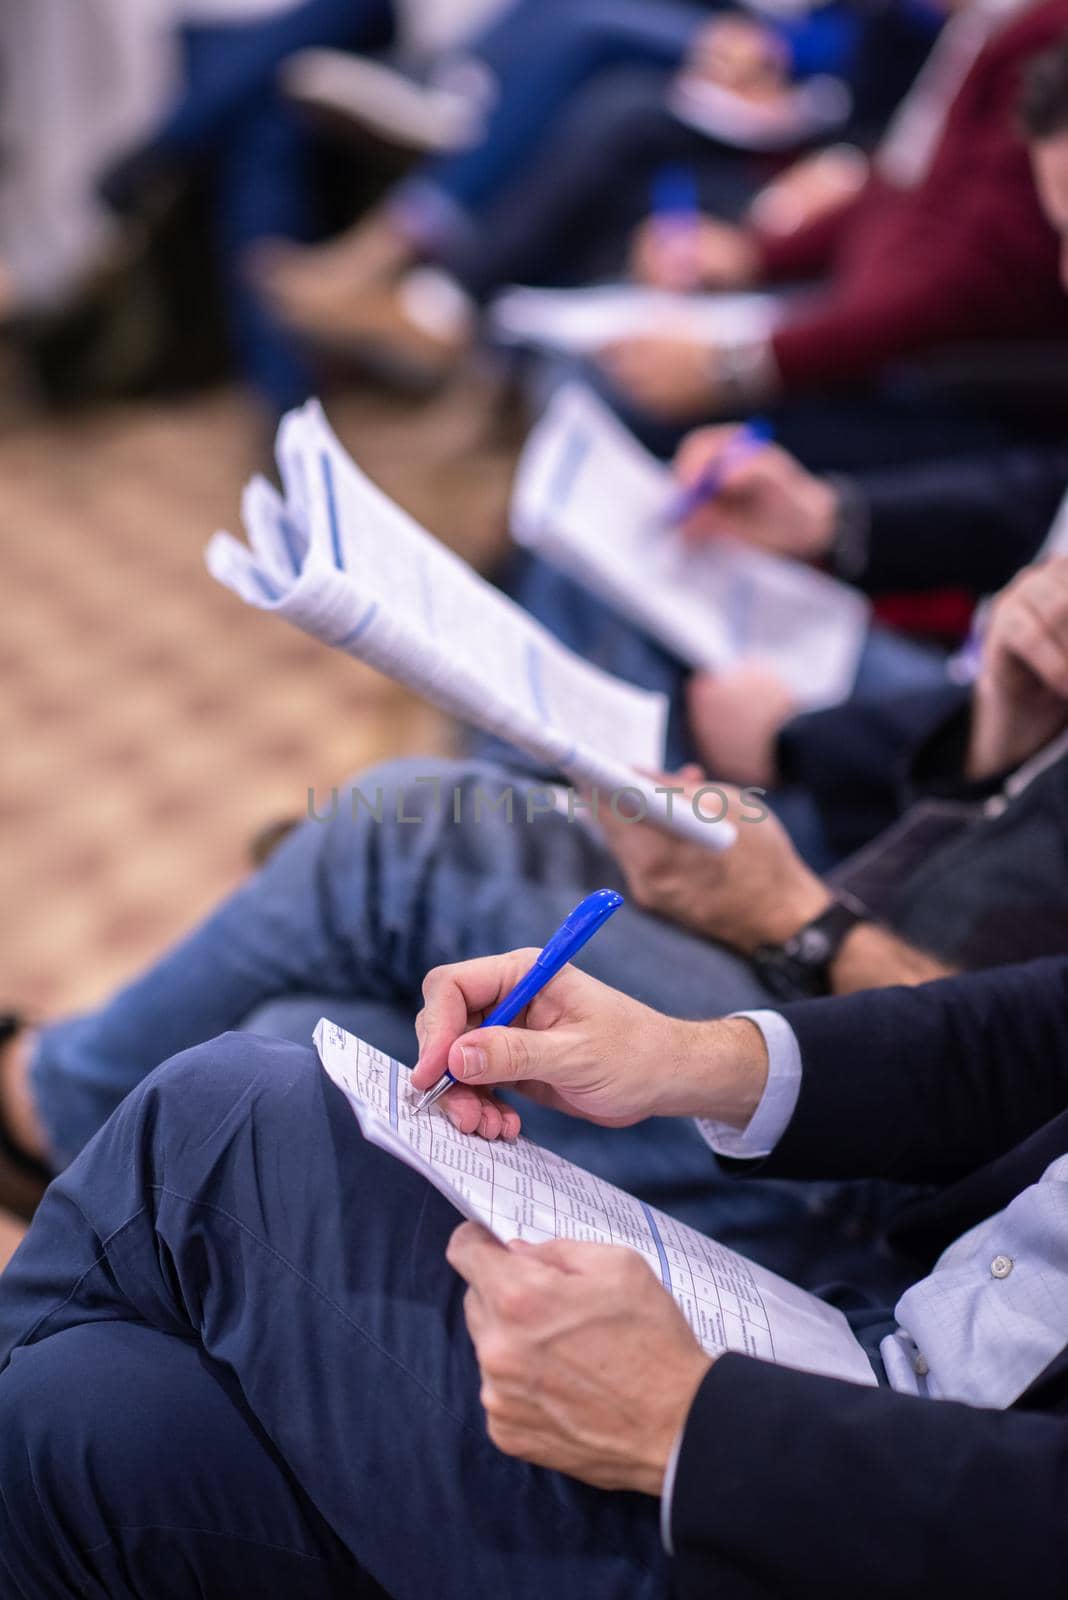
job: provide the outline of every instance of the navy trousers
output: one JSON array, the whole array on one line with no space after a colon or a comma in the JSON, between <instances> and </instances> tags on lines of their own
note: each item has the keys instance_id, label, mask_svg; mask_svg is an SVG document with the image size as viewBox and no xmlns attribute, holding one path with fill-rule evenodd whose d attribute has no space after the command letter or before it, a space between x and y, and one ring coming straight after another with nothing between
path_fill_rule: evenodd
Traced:
<instances>
[{"instance_id":1,"label":"navy trousers","mask_svg":"<svg viewBox=\"0 0 1068 1600\"><path fill-rule=\"evenodd\" d=\"M172 1059L137 1088L47 1195L26 1240L0 1283L0 1591L7 1600L159 1600L248 1596L261 1600L360 1600L383 1593L405 1600L507 1596L509 1600L658 1600L669 1591L656 1502L644 1496L607 1494L501 1456L484 1432L477 1371L462 1315L462 1287L443 1254L458 1215L424 1180L365 1142L347 1105L306 1048L231 1034Z\"/></svg>"}]
</instances>

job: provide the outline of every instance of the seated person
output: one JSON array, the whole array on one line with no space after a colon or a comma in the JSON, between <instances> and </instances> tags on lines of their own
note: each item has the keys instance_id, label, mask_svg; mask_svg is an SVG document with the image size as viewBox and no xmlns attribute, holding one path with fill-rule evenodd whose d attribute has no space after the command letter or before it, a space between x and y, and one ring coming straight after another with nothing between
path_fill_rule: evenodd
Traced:
<instances>
[{"instance_id":1,"label":"seated person","mask_svg":"<svg viewBox=\"0 0 1068 1600\"><path fill-rule=\"evenodd\" d=\"M815 475L773 443L732 466L715 498L696 511L684 530L696 540L728 536L776 555L818 564L872 596L959 588L977 599L1002 587L1038 554L1068 487L1068 444L1049 444L845 474ZM720 454L734 430L729 425L696 430L684 440L673 467L682 486L694 485Z\"/></svg>"},{"instance_id":2,"label":"seated person","mask_svg":"<svg viewBox=\"0 0 1068 1600\"><path fill-rule=\"evenodd\" d=\"M933 591L953 591L940 609L941 644L959 643L971 603L1003 585L1039 552L1068 485L1068 447L1050 443L912 465L824 475L810 473L784 449L772 443L736 461L713 499L695 511L682 530L695 541L726 536L777 555L821 564L836 576L878 599L921 597L921 614L907 619L917 631L927 630ZM739 764L733 753L734 731L771 734L797 712L789 689L771 673L747 664L719 674L695 671L590 590L535 553L515 552L508 562L503 584L520 604L573 650L628 681L667 694L672 710L668 763L675 767L695 760L711 772L744 783L769 783L766 761ZM875 621L861 653L851 695L861 699L934 685L945 679L946 661L940 650L913 642ZM674 472L683 488L696 485L733 437L734 427L725 425L697 430L685 438L676 458ZM498 756L499 744L480 739L475 748Z\"/></svg>"},{"instance_id":3,"label":"seated person","mask_svg":"<svg viewBox=\"0 0 1068 1600\"><path fill-rule=\"evenodd\" d=\"M230 336L244 373L275 415L305 400L314 384L302 350L271 310L247 275L247 253L268 239L311 240L322 228L316 191L313 130L285 96L278 78L283 64L297 52L316 47L369 51L429 34L434 41L462 35L467 7L457 3L454 18L430 30L423 16L426 0L267 0L251 4L175 6L182 73L181 92L140 147L128 152L101 177L101 191L120 214L152 207L159 184L190 168L208 173L214 243L221 264Z\"/></svg>"},{"instance_id":4,"label":"seated person","mask_svg":"<svg viewBox=\"0 0 1068 1600\"><path fill-rule=\"evenodd\" d=\"M180 943L96 1011L7 1037L0 1054L0 1118L10 1148L57 1171L71 1160L158 1059L242 1025L306 1042L324 1013L403 1061L415 1059L410 1019L423 975L430 966L546 938L583 894L603 885L625 887L631 899L582 957L592 973L677 1017L707 1017L818 992L848 993L1068 950L1066 817L1068 813L1068 558L1026 573L995 606L978 686L812 716L781 740L788 761L846 826L886 831L828 884L801 861L780 824L751 798L742 804L736 845L722 854L598 806L604 835L557 810L543 786L485 766L412 761L381 770L313 812L258 873ZM539 1110L537 1135L603 1175L799 1280L818 1283L845 1274L852 1253L880 1231L890 1196L830 1189L817 1197L756 1179L741 1195L710 1183L704 1149L686 1124L659 1124L612 1140ZM913 760L903 784L893 752Z\"/></svg>"},{"instance_id":5,"label":"seated person","mask_svg":"<svg viewBox=\"0 0 1068 1600\"><path fill-rule=\"evenodd\" d=\"M468 1032L529 962L529 950L434 972L427 981L416 1086L435 1083L446 1061L465 1080L451 1097L480 1105L488 1137L511 1132L489 1086L517 1082L579 1117L616 1124L646 1117L699 1117L713 1146L798 1181L852 1173L932 1186L923 1204L899 1218L898 1280L888 1299L873 1293L863 1267L845 1287L877 1387L800 1372L737 1352L709 1356L658 1275L628 1247L567 1240L504 1245L454 1211L421 1177L362 1138L350 1107L307 1048L236 1035L200 1046L152 1073L50 1191L20 1252L0 1280L0 1573L13 1600L92 1594L120 1600L247 1595L293 1600L437 1594L610 1600L905 1595L1060 1597L1068 1558L1067 1373L1068 962L1047 961L922 987L791 1005L763 1020L679 1023L566 968L530 1007L521 1028Z\"/></svg>"},{"instance_id":6,"label":"seated person","mask_svg":"<svg viewBox=\"0 0 1068 1600\"><path fill-rule=\"evenodd\" d=\"M1023 97L1026 140L1019 128L1020 77L1026 65L1063 38L1068 22L1064 0L962 10L944 30L927 68L886 136L867 182L851 199L791 233L777 234L707 222L704 231L702 280L709 289L735 289L821 279L819 292L799 302L768 341L722 349L657 335L622 341L601 358L610 378L633 409L671 421L717 411L732 414L806 391L868 385L901 362L960 342L1037 339L1068 334L1068 311L1057 283L1056 245L1040 208L1026 142L1048 202L1043 168L1055 154L1063 163L1068 122L1068 45L1034 67ZM650 226L636 244L635 270L646 282L671 283L678 267L660 229ZM939 104L949 82L960 84L950 104ZM922 443L922 418L907 436ZM922 117L927 136L917 140L916 122Z\"/></svg>"},{"instance_id":7,"label":"seated person","mask_svg":"<svg viewBox=\"0 0 1068 1600\"><path fill-rule=\"evenodd\" d=\"M904 392L879 385L883 374L907 359L964 342L1068 335L1068 311L1057 288L1055 246L1040 213L1016 116L1023 65L1062 37L1068 22L1064 0L1021 1L1009 10L972 5L944 32L928 70L906 101L874 175L851 198L791 232L707 224L703 244L704 280L710 288L738 288L826 277L824 289L795 310L771 340L719 348L652 334L606 348L599 361L617 401L636 419L657 419L671 428L699 416L778 403L793 444L811 465L845 465L852 455L866 460L874 442L869 421L832 398L836 389L860 390L884 414L885 459L987 445L1016 435L1020 421L1013 410L950 407L911 381ZM366 225L325 256L279 262L268 284L273 302L293 325L336 343L361 338L433 371L469 341L475 324L456 294L409 292L402 274L420 252L393 216ZM506 274L520 277L524 249L581 232L597 195L571 193L574 136L567 150L546 157L544 194L554 216L524 197L511 208L515 226L498 217L490 244L479 237L470 250L474 278L457 256L452 265L469 290L482 297ZM676 253L651 242L664 234L655 228L637 252L638 274L654 282L676 282ZM520 235L490 284L483 264L516 229ZM821 406L834 418L806 416L812 392L832 391ZM1067 119L1068 97L1062 87L1051 92ZM626 184L634 163L622 161L618 183ZM1042 142L1055 134L1042 114Z\"/></svg>"},{"instance_id":8,"label":"seated person","mask_svg":"<svg viewBox=\"0 0 1068 1600\"><path fill-rule=\"evenodd\" d=\"M816 477L775 446L738 463L717 499L694 517L691 530L696 537L725 533L796 558L824 560L841 576L873 593L956 585L975 593L1001 582L1037 549L1064 486L1064 447L1052 443L961 457L868 469L832 479ZM736 724L731 707L739 703L768 727L784 722L792 708L782 686L742 676L736 697L725 699L730 686L701 675L690 681L688 716L683 716L682 691L688 675L682 664L586 591L536 558L523 558L511 574L509 586L524 606L567 643L624 678L667 693L675 711L671 755L676 762L696 756L724 775L738 776L737 764L719 765L722 724ZM1068 44L1032 64L1023 114L1032 136L1032 163L1043 210L1059 237L1068 236ZM875 629L859 665L856 695L928 681L939 668ZM684 483L694 482L722 446L724 431L706 428L684 440L675 465ZM841 428L836 424L820 447L841 457ZM763 781L758 768L743 771L743 782ZM827 421L816 406L815 432ZM871 416L864 416L864 436L873 432ZM1068 283L1062 258L1062 290Z\"/></svg>"},{"instance_id":9,"label":"seated person","mask_svg":"<svg viewBox=\"0 0 1068 1600\"><path fill-rule=\"evenodd\" d=\"M792 76L849 70L859 35L870 25L865 9L847 2L747 9L708 17L715 6L690 0L520 0L477 42L472 55L496 86L482 136L471 148L420 167L367 218L326 246L272 250L261 280L290 324L332 351L374 350L433 376L447 371L463 343L408 312L420 302L407 277L409 269L428 260L442 265L469 294L481 299L513 274L526 276L551 260L577 271L576 237L591 232L623 185L605 179L598 153L606 116L640 124L647 160L652 150L647 123L656 120L656 161L707 148L707 142L671 118L664 105L667 84L680 67L743 96L762 101L782 95ZM916 23L916 31L926 43L930 28ZM610 180L622 169L613 162Z\"/></svg>"}]
</instances>

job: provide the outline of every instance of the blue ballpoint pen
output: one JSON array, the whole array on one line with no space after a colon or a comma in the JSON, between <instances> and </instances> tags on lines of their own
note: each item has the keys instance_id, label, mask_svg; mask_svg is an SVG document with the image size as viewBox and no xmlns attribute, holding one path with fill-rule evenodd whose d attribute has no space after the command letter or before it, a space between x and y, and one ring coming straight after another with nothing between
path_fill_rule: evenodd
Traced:
<instances>
[{"instance_id":1,"label":"blue ballpoint pen","mask_svg":"<svg viewBox=\"0 0 1068 1600\"><path fill-rule=\"evenodd\" d=\"M676 287L683 292L699 289L699 269L700 217L698 187L693 169L679 165L670 165L661 169L654 177L651 196L652 214L656 228L672 242L685 269L686 282L679 282Z\"/></svg>"},{"instance_id":2,"label":"blue ballpoint pen","mask_svg":"<svg viewBox=\"0 0 1068 1600\"><path fill-rule=\"evenodd\" d=\"M737 430L721 451L708 465L693 484L677 495L663 516L664 527L676 527L684 523L698 510L717 496L723 487L728 473L751 455L764 448L773 438L773 426L765 419L752 419Z\"/></svg>"},{"instance_id":3,"label":"blue ballpoint pen","mask_svg":"<svg viewBox=\"0 0 1068 1600\"><path fill-rule=\"evenodd\" d=\"M549 940L530 969L482 1022L481 1027L507 1026L583 947L624 902L622 894L608 889L600 889L587 896L568 916ZM415 1108L417 1113L435 1102L458 1081L447 1070L445 1075L422 1095Z\"/></svg>"}]
</instances>

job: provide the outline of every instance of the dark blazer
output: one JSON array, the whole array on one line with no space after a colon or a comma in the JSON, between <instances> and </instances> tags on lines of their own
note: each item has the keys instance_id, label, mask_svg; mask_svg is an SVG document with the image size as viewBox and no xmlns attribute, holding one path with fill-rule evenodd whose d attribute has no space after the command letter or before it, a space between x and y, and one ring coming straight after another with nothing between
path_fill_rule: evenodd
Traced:
<instances>
[{"instance_id":1,"label":"dark blazer","mask_svg":"<svg viewBox=\"0 0 1068 1600\"><path fill-rule=\"evenodd\" d=\"M952 588L980 595L998 589L1035 556L1068 486L1068 446L1049 443L935 462L910 464L909 469L881 468L851 475L849 481L862 506L867 528L865 560L850 567L849 580L873 595Z\"/></svg>"},{"instance_id":2,"label":"dark blazer","mask_svg":"<svg viewBox=\"0 0 1068 1600\"><path fill-rule=\"evenodd\" d=\"M915 1596L1053 1600L1068 1593L1068 1348L1010 1410L996 1411L869 1390L728 1354L712 1367L691 1408L680 1459L672 1515L678 1593L685 1600L785 1600L818 1595L825 1600ZM911 989L889 989L782 1008L800 1043L805 1072L796 1112L776 1152L758 1167L762 1176L810 1179L880 1177L940 1187L902 1216L897 1242L911 1244L921 1273L945 1244L1039 1179L1051 1160L1068 1151L1068 961L1047 960Z\"/></svg>"},{"instance_id":3,"label":"dark blazer","mask_svg":"<svg viewBox=\"0 0 1068 1600\"><path fill-rule=\"evenodd\" d=\"M942 959L947 965L968 970L1068 953L1068 755L1062 753L1021 792L1006 800L1003 792L1009 771L978 782L963 777L970 726L970 692L950 684L925 691L844 705L794 719L779 735L778 756L784 783L803 786L816 805L839 863L831 877L860 897L907 942Z\"/></svg>"}]
</instances>

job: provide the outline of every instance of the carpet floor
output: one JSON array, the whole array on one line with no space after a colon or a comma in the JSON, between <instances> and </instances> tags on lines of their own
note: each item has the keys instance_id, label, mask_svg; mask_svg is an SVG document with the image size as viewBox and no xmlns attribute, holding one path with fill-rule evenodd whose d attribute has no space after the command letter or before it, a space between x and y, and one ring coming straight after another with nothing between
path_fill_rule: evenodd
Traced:
<instances>
[{"instance_id":1,"label":"carpet floor","mask_svg":"<svg viewBox=\"0 0 1068 1600\"><path fill-rule=\"evenodd\" d=\"M248 838L273 817L303 814L310 785L322 792L347 774L392 755L449 751L456 735L439 716L372 671L331 652L279 621L246 608L208 577L201 557L206 540L219 525L237 532L240 491L249 472L266 464L267 447L254 412L239 393L227 390L180 402L110 408L84 416L9 423L0 436L0 554L4 574L0 637L0 825L0 1002L48 1016L95 1003L196 920L247 871ZM441 397L416 405L369 395L346 395L327 409L340 435L372 477L453 546L484 569L501 548L514 451L487 377L473 373Z\"/></svg>"}]
</instances>

